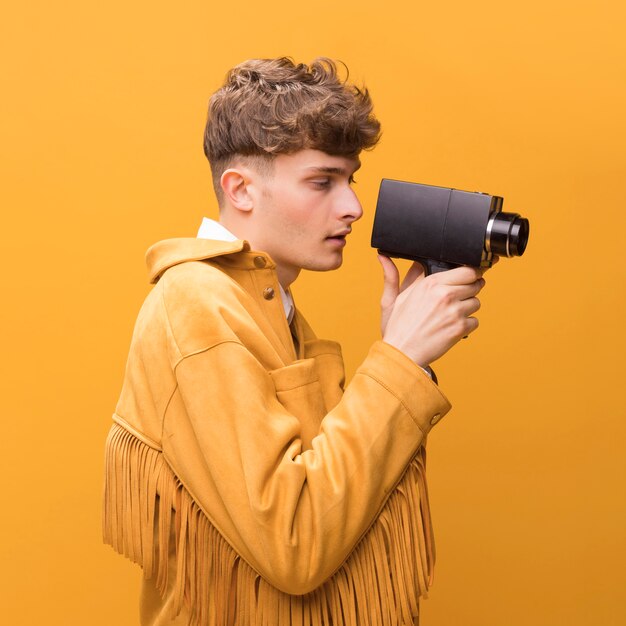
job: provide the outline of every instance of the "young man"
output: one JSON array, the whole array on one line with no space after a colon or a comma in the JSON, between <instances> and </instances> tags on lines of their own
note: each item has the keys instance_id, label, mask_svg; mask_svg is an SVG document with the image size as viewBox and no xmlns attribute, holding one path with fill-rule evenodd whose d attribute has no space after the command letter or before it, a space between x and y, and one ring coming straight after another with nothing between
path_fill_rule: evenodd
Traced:
<instances>
[{"instance_id":1,"label":"young man","mask_svg":"<svg viewBox=\"0 0 626 626\"><path fill-rule=\"evenodd\" d=\"M381 257L384 273L382 340L375 343L346 390L339 345L317 338L293 303L289 288L302 269L322 271L339 268L347 238L363 211L351 186L361 150L374 147L380 134L368 93L339 79L334 62L322 58L308 66L281 59L248 61L230 71L223 87L211 99L204 142L220 208L220 222L204 220L198 238L165 240L146 253L152 283L157 283L141 309L132 341L124 384L107 445L104 537L114 548L143 566L141 624L360 626L418 623L418 598L427 592L434 556L424 472L425 436L451 407L430 377L429 365L476 327L477 295L484 284L479 271L463 267L425 278L414 267L401 286L392 260Z\"/></svg>"}]
</instances>

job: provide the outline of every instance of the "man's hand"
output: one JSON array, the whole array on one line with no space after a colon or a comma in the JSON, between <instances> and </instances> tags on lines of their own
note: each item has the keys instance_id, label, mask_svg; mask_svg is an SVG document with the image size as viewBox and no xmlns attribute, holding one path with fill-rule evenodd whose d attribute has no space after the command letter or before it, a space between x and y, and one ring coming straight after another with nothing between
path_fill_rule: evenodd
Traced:
<instances>
[{"instance_id":1,"label":"man's hand","mask_svg":"<svg viewBox=\"0 0 626 626\"><path fill-rule=\"evenodd\" d=\"M390 258L378 255L384 272L384 288L381 303L383 340L403 352L419 366L426 367L442 356L463 337L474 331L478 326L478 320L472 316L480 307L480 301L476 297L485 284L481 270L469 267L461 267L425 277L422 265L415 262L400 285L398 269Z\"/></svg>"}]
</instances>

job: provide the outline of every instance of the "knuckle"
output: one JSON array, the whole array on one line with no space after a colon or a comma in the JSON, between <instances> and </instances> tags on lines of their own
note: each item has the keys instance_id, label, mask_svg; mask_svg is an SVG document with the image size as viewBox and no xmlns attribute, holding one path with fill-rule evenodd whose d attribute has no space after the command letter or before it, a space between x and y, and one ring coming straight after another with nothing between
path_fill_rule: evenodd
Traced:
<instances>
[{"instance_id":1,"label":"knuckle","mask_svg":"<svg viewBox=\"0 0 626 626\"><path fill-rule=\"evenodd\" d=\"M447 288L442 286L439 291L438 297L441 303L446 306L450 306L454 304L455 300L454 296L451 290Z\"/></svg>"},{"instance_id":2,"label":"knuckle","mask_svg":"<svg viewBox=\"0 0 626 626\"><path fill-rule=\"evenodd\" d=\"M453 324L452 329L454 336L459 337L465 335L467 331L467 325L465 319L459 319Z\"/></svg>"}]
</instances>

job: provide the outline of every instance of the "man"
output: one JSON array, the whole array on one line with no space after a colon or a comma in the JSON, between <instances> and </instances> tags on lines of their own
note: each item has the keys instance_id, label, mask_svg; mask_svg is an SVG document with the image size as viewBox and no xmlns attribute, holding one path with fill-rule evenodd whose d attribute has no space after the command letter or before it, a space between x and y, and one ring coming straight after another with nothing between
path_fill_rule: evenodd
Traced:
<instances>
[{"instance_id":1,"label":"man","mask_svg":"<svg viewBox=\"0 0 626 626\"><path fill-rule=\"evenodd\" d=\"M323 58L306 67L285 59L247 61L229 72L224 85L211 99L204 143L220 208L220 222L204 221L197 238L166 240L155 245L146 254L153 288L142 307L133 336L123 388L108 441L104 521L104 540L144 568L141 624L257 625L417 624L419 597L427 592L434 555L424 473L424 438L450 406L430 377L429 365L477 326L478 294L484 284L479 271L464 267L424 278L415 265L401 286L392 260L380 257L384 272L382 340L375 343L345 391L341 351L336 343L318 339L294 305L289 288L302 269L325 271L340 267L346 239L363 212L351 186L361 150L374 147L381 132L368 93L340 80L334 63Z\"/></svg>"}]
</instances>

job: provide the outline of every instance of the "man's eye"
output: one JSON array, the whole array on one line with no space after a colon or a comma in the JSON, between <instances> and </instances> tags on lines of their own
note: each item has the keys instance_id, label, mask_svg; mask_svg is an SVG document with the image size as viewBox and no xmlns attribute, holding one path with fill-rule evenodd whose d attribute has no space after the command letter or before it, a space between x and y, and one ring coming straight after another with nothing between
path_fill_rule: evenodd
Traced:
<instances>
[{"instance_id":1,"label":"man's eye","mask_svg":"<svg viewBox=\"0 0 626 626\"><path fill-rule=\"evenodd\" d=\"M330 187L330 179L317 179L312 181L313 184L316 188L321 189L325 189L329 187Z\"/></svg>"}]
</instances>

